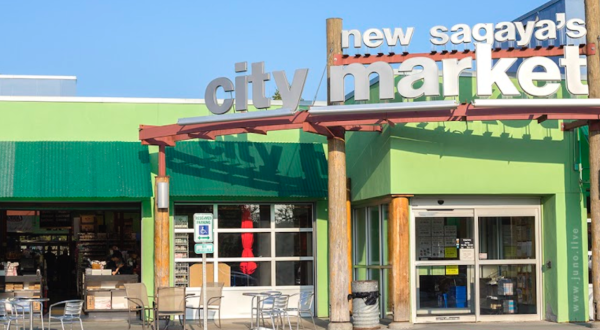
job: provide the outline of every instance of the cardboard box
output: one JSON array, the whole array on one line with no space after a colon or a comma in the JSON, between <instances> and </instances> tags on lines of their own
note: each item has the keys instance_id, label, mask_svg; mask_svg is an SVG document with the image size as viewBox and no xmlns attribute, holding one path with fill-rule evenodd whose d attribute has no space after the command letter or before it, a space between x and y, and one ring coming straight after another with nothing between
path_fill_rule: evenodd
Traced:
<instances>
[{"instance_id":1,"label":"cardboard box","mask_svg":"<svg viewBox=\"0 0 600 330\"><path fill-rule=\"evenodd\" d=\"M102 275L102 269L92 269L92 273L91 275L97 276Z\"/></svg>"},{"instance_id":2,"label":"cardboard box","mask_svg":"<svg viewBox=\"0 0 600 330\"><path fill-rule=\"evenodd\" d=\"M190 267L189 273L190 277L190 287L202 287L202 264L195 264ZM218 263L218 277L220 282L223 282L225 287L230 287L231 275L231 271L229 265L222 263ZM206 267L207 269L207 282L214 282L214 269L212 263L207 263Z\"/></svg>"},{"instance_id":3,"label":"cardboard box","mask_svg":"<svg viewBox=\"0 0 600 330\"><path fill-rule=\"evenodd\" d=\"M126 298L125 300L126 292L127 291L121 290L116 290L112 291L112 309L127 309L128 305Z\"/></svg>"},{"instance_id":4,"label":"cardboard box","mask_svg":"<svg viewBox=\"0 0 600 330\"><path fill-rule=\"evenodd\" d=\"M13 290L23 290L24 288L24 284L22 283L14 283L13 286Z\"/></svg>"},{"instance_id":5,"label":"cardboard box","mask_svg":"<svg viewBox=\"0 0 600 330\"><path fill-rule=\"evenodd\" d=\"M85 275L92 275L92 269L90 268L86 268L85 271Z\"/></svg>"},{"instance_id":6,"label":"cardboard box","mask_svg":"<svg viewBox=\"0 0 600 330\"><path fill-rule=\"evenodd\" d=\"M14 290L14 284L12 283L6 283L5 285L5 289L6 291L10 291Z\"/></svg>"},{"instance_id":7,"label":"cardboard box","mask_svg":"<svg viewBox=\"0 0 600 330\"><path fill-rule=\"evenodd\" d=\"M101 309L105 310L107 309L111 309L112 303L112 299L111 292L109 291L99 291L97 292L93 292L94 301L94 305L95 309Z\"/></svg>"},{"instance_id":8,"label":"cardboard box","mask_svg":"<svg viewBox=\"0 0 600 330\"><path fill-rule=\"evenodd\" d=\"M113 274L112 273L111 269L102 269L101 271L101 275L105 275L109 276Z\"/></svg>"},{"instance_id":9,"label":"cardboard box","mask_svg":"<svg viewBox=\"0 0 600 330\"><path fill-rule=\"evenodd\" d=\"M95 216L93 215L82 215L81 218L81 223L84 224L94 224L95 222Z\"/></svg>"},{"instance_id":10,"label":"cardboard box","mask_svg":"<svg viewBox=\"0 0 600 330\"><path fill-rule=\"evenodd\" d=\"M95 301L93 293L88 292L88 294L86 298L86 308L87 310L91 310L95 309Z\"/></svg>"}]
</instances>

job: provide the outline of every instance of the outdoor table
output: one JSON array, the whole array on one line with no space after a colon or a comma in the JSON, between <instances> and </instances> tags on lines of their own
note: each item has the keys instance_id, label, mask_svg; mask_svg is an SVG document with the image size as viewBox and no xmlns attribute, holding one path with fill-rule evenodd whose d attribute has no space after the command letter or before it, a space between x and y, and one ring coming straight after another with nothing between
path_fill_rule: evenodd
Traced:
<instances>
[{"instance_id":1,"label":"outdoor table","mask_svg":"<svg viewBox=\"0 0 600 330\"><path fill-rule=\"evenodd\" d=\"M19 302L17 303L25 302L29 304L29 318L30 316L29 325L29 329L31 330L35 329L33 327L33 304L34 302L38 302L40 303L49 301L49 299L47 298L18 298L18 297L11 301L14 302ZM40 306L41 310L40 312L43 313L43 306Z\"/></svg>"},{"instance_id":2,"label":"outdoor table","mask_svg":"<svg viewBox=\"0 0 600 330\"><path fill-rule=\"evenodd\" d=\"M269 295L264 293L248 292L244 293L241 295L253 297L253 299L256 298L256 308L257 312L256 319L256 327L254 328L253 329L251 325L251 330L254 329L261 329L259 321L260 321L260 304L261 298L265 297L269 297ZM252 314L252 310L253 306L251 306L251 316Z\"/></svg>"}]
</instances>

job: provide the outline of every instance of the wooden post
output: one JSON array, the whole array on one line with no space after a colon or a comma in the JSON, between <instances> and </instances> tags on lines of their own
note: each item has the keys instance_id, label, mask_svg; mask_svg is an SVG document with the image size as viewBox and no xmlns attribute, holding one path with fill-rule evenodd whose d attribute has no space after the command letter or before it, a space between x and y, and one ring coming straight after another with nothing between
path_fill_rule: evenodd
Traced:
<instances>
[{"instance_id":1,"label":"wooden post","mask_svg":"<svg viewBox=\"0 0 600 330\"><path fill-rule=\"evenodd\" d=\"M328 329L339 330L351 329L348 301L347 297L349 284L348 263L347 218L347 210L346 199L347 189L345 141L345 131L334 129L328 140L328 189L329 239L329 285L330 319ZM327 58L328 104L330 104L329 77L329 67L333 65L333 55L341 52L341 42L342 20L338 18L331 18L326 21L327 39Z\"/></svg>"},{"instance_id":2,"label":"wooden post","mask_svg":"<svg viewBox=\"0 0 600 330\"><path fill-rule=\"evenodd\" d=\"M349 177L347 180L347 192L346 196L347 218L347 240L348 248L347 246L348 254L347 252L348 260L348 293L351 293L351 282L353 278L353 267L352 244L352 218L351 195L351 180ZM352 301L349 301L349 310L352 314Z\"/></svg>"},{"instance_id":3,"label":"wooden post","mask_svg":"<svg viewBox=\"0 0 600 330\"><path fill-rule=\"evenodd\" d=\"M157 194L155 193L155 198L154 231L154 276L155 292L160 287L165 287L169 286L170 272L170 253L169 222L169 208L159 210ZM159 166L158 175L155 180L155 191L158 192L158 182L165 182L169 183L169 179L166 175L165 146L159 146Z\"/></svg>"},{"instance_id":4,"label":"wooden post","mask_svg":"<svg viewBox=\"0 0 600 330\"><path fill-rule=\"evenodd\" d=\"M600 310L600 212L599 176L600 166L600 121L591 121L589 124L589 143L590 177L591 224L592 230L591 236L592 242L592 272L593 294L594 318L596 321L600 320L599 312ZM599 18L600 14L600 9L598 0L585 0L585 10L587 34L586 41L588 45L593 43L598 46L600 34ZM589 98L600 98L600 84L598 81L600 78L600 61L599 52L593 55L587 55L587 68L588 76Z\"/></svg>"},{"instance_id":5,"label":"wooden post","mask_svg":"<svg viewBox=\"0 0 600 330\"><path fill-rule=\"evenodd\" d=\"M405 328L410 320L410 280L409 276L410 262L409 209L408 197L393 197L389 205L388 246L388 251L391 267L392 265L390 280L390 299L392 300L393 312L393 321L389 327L397 329L400 328Z\"/></svg>"}]
</instances>

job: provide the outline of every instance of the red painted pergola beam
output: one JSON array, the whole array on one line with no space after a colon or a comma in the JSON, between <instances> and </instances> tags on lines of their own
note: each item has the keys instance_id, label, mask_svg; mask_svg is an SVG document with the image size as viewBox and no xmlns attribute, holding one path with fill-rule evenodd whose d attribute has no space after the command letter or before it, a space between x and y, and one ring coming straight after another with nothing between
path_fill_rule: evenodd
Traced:
<instances>
[{"instance_id":1,"label":"red painted pergola beam","mask_svg":"<svg viewBox=\"0 0 600 330\"><path fill-rule=\"evenodd\" d=\"M334 55L334 62L336 66L353 64L357 63L366 65L381 61L389 63L401 63L411 58L420 57L427 57L437 62L446 59L461 59L469 57L476 59L476 52L473 50L467 50L461 51L455 50L447 51L445 50L440 52L420 53L403 53L399 54L391 53L388 54L380 53L372 55L364 54L357 55L337 54ZM564 56L564 46L559 46L538 47L528 48L530 47L501 49L497 48L492 50L492 59L509 58L526 58L536 56L551 57ZM578 46L580 55L595 55L595 44L588 45L582 44Z\"/></svg>"},{"instance_id":2,"label":"red painted pergola beam","mask_svg":"<svg viewBox=\"0 0 600 330\"><path fill-rule=\"evenodd\" d=\"M536 120L540 122L547 120L600 120L600 108L596 107L551 109L538 107L505 108L475 108L470 105L464 104L453 110L371 113L352 115L311 116L307 111L301 112L291 118L284 119L276 118L251 121L236 121L198 125L194 125L140 126L140 138L144 144L170 146L174 146L177 141L193 139L214 139L218 136L249 133L262 134L272 131L295 129L301 129L305 131L328 136L332 134L332 127L336 127L335 134L339 134L338 130L353 131L365 131L376 132L381 131L381 125L386 123L391 125L403 123L456 121L520 120ZM167 135L172 132L176 134Z\"/></svg>"},{"instance_id":3,"label":"red painted pergola beam","mask_svg":"<svg viewBox=\"0 0 600 330\"><path fill-rule=\"evenodd\" d=\"M247 120L240 121L240 120L216 123L185 125L174 124L162 126L140 126L140 139L145 140L169 136L176 136L186 134L218 130L246 128L246 127L260 130L259 126L266 126L270 127L280 125L284 125L298 123L302 123L309 114L305 111L300 111L290 118L284 118L280 117L276 118L267 118Z\"/></svg>"}]
</instances>

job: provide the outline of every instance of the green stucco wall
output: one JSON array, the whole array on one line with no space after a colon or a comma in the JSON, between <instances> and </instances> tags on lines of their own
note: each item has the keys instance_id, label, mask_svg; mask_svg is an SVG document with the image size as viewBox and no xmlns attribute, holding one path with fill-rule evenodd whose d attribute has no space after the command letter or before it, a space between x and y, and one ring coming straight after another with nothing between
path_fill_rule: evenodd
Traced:
<instances>
[{"instance_id":1,"label":"green stucco wall","mask_svg":"<svg viewBox=\"0 0 600 330\"><path fill-rule=\"evenodd\" d=\"M139 141L139 125L165 125L175 123L178 118L211 115L204 104L133 103L108 102L14 102L4 101L0 102L0 111L2 118L0 133L0 141ZM154 290L154 198L142 200L142 220L141 229L143 238L141 243L142 263L142 279L151 295ZM231 141L323 143L326 149L326 139L320 136L303 132L299 130L269 132L267 135L251 134L243 134L217 138ZM322 260L327 260L327 223L326 202L320 201L317 207L317 245L316 260ZM319 315L326 316L328 312L327 291L327 264L318 265L315 261L319 274L317 280L324 293L317 295ZM149 146L150 162L153 175L151 179L154 190L154 177L157 173L158 163L158 147ZM55 199L48 199L48 201L66 202L77 200ZM173 208L171 208L170 225L171 230L173 225ZM238 199L221 197L218 199L234 201ZM11 199L3 199L17 202L23 200ZM174 284L173 273L169 283ZM212 197L203 201L214 201ZM173 244L172 229L170 242ZM107 202L121 200L101 200ZM274 202L271 200L262 199L266 202ZM250 106L250 111L257 110ZM173 268L173 258L170 267Z\"/></svg>"},{"instance_id":2,"label":"green stucco wall","mask_svg":"<svg viewBox=\"0 0 600 330\"><path fill-rule=\"evenodd\" d=\"M587 235L574 238L576 231L586 232L581 189L578 182L579 173L573 170L575 145L573 133L562 133L557 121L544 122L516 121L508 122L491 121L487 122L465 122L399 124L394 127L385 126L382 133L347 133L347 166L352 185L352 201L362 201L392 194L439 195L542 196L542 236L543 262L552 261L552 268L543 271L543 312L545 318L561 322L586 320L587 311L587 268ZM181 117L209 115L204 105L191 104L74 103L70 102L0 102L0 111L3 115L0 141L138 141L138 125L160 125L171 124ZM327 201L316 201L316 252L317 316L327 317L329 307L328 298ZM264 136L255 134L230 136L223 139L235 141L280 142L315 142L327 144L323 137L295 130L270 133ZM142 277L151 293L153 290L153 239L143 239L142 244ZM142 200L142 236L153 238L153 199ZM568 283L581 265L583 283ZM151 165L155 175L157 167L156 148L151 148ZM473 96L467 92L461 91L461 101Z\"/></svg>"}]
</instances>

